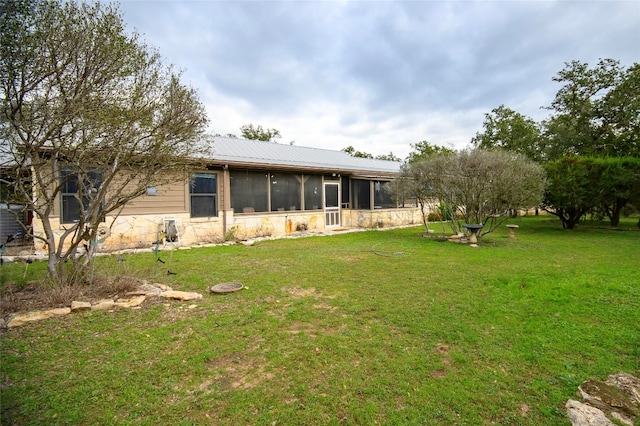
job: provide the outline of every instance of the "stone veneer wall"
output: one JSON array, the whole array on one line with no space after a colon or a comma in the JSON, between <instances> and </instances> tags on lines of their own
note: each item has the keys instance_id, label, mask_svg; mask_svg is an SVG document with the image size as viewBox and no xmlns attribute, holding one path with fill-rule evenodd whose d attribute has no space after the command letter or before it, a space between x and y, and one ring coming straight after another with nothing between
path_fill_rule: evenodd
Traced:
<instances>
[{"instance_id":1,"label":"stone veneer wall","mask_svg":"<svg viewBox=\"0 0 640 426\"><path fill-rule=\"evenodd\" d=\"M422 224L422 216L418 208L402 208L398 209L362 210L342 210L342 224L344 227L357 228L381 228L406 225L417 225Z\"/></svg>"},{"instance_id":2,"label":"stone veneer wall","mask_svg":"<svg viewBox=\"0 0 640 426\"><path fill-rule=\"evenodd\" d=\"M219 217L207 218L191 218L188 213L161 215L130 215L118 217L111 228L111 234L100 248L104 251L109 251L152 246L164 228L164 220L171 219L176 221L181 246L202 243L217 243L227 240L241 240L259 237L277 237L303 231L325 231L324 211L303 212L296 211L259 214L261 213L235 215L233 211L226 211L226 229L223 225L224 216L221 211ZM353 228L381 228L406 225L421 224L422 220L419 209L411 208L367 211L365 210L342 210L342 227ZM53 218L52 224L56 233L61 236L66 226ZM34 224L34 234L44 235L41 224L35 219ZM35 250L44 250L44 245L42 241L34 238ZM108 216L104 226L108 228L114 219Z\"/></svg>"}]
</instances>

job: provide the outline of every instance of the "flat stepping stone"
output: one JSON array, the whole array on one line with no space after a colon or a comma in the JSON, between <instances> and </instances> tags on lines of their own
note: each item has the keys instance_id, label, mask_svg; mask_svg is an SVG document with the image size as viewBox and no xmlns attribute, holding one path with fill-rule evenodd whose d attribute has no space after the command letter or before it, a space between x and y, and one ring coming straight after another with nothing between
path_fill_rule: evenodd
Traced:
<instances>
[{"instance_id":1,"label":"flat stepping stone","mask_svg":"<svg viewBox=\"0 0 640 426\"><path fill-rule=\"evenodd\" d=\"M210 288L211 293L228 293L238 291L242 289L243 285L239 283L235 283L229 282L231 283L222 283L215 285Z\"/></svg>"}]
</instances>

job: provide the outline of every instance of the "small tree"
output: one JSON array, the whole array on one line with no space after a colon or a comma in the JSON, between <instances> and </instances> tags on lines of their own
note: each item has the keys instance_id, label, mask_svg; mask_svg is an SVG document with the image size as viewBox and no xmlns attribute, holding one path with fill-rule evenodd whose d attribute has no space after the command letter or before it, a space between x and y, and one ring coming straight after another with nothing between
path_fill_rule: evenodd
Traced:
<instances>
[{"instance_id":1,"label":"small tree","mask_svg":"<svg viewBox=\"0 0 640 426\"><path fill-rule=\"evenodd\" d=\"M43 234L32 235L45 243L48 253L48 272L53 281L60 284L88 277L88 261L95 252L101 226L111 227L112 223L104 223L108 215L114 220L127 202L145 193L147 188L183 178L190 159L197 154L199 140L207 121L205 111L194 90L181 84L177 74L162 65L159 55L141 42L136 34L128 35L116 6L108 5L51 1L17 0L4 2L0 23L1 33L0 70L2 88L0 138L3 142L0 157L9 171L14 193L42 223ZM77 211L72 221L64 223L61 235L55 230L54 214L62 204L61 199ZM65 263L68 259L75 269L73 279L65 275ZM78 247L87 247L87 256L83 261L78 254Z\"/></svg>"},{"instance_id":2,"label":"small tree","mask_svg":"<svg viewBox=\"0 0 640 426\"><path fill-rule=\"evenodd\" d=\"M429 214L440 202L439 197L442 195L433 183L441 180L443 175L447 174L451 159L452 153L440 153L416 162L407 163L402 166L400 176L392 181L390 187L396 199L403 198L415 198L418 206L420 207L422 219L426 230L429 231ZM456 222L451 222L455 226Z\"/></svg>"},{"instance_id":3,"label":"small tree","mask_svg":"<svg viewBox=\"0 0 640 426\"><path fill-rule=\"evenodd\" d=\"M485 225L480 235L487 234L506 221L509 216L510 211L535 207L541 203L544 194L545 174L541 166L522 155L500 151L490 151L479 149L461 151L455 154L436 155L415 163L410 163L405 167L404 175L410 183L410 188L422 206L435 200L444 203L445 208L451 211L451 222L454 233L461 230L460 218L467 224L480 224Z\"/></svg>"}]
</instances>

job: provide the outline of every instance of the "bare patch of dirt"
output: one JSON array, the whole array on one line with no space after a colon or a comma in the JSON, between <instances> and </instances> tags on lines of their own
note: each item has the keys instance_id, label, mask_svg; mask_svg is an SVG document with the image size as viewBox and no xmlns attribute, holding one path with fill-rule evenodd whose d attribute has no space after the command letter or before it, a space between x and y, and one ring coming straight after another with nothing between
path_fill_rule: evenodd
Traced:
<instances>
[{"instance_id":1,"label":"bare patch of dirt","mask_svg":"<svg viewBox=\"0 0 640 426\"><path fill-rule=\"evenodd\" d=\"M451 348L450 345L446 344L438 344L438 346L436 350L437 353L445 355L449 353Z\"/></svg>"},{"instance_id":2,"label":"bare patch of dirt","mask_svg":"<svg viewBox=\"0 0 640 426\"><path fill-rule=\"evenodd\" d=\"M119 276L106 278L95 278L93 285L80 285L54 286L46 282L32 282L24 286L19 286L13 283L5 283L0 292L0 317L5 317L13 313L70 306L71 302L76 301L96 302L108 298L125 298L127 293L135 290L142 285L143 280L126 276Z\"/></svg>"},{"instance_id":3,"label":"bare patch of dirt","mask_svg":"<svg viewBox=\"0 0 640 426\"><path fill-rule=\"evenodd\" d=\"M314 308L319 309L323 309L331 311L336 311L338 308L334 306L329 305L326 303L321 303L313 305Z\"/></svg>"},{"instance_id":4,"label":"bare patch of dirt","mask_svg":"<svg viewBox=\"0 0 640 426\"><path fill-rule=\"evenodd\" d=\"M291 295L294 299L298 299L306 297L323 298L332 299L336 296L327 296L313 288L306 289L299 287L285 287L280 290Z\"/></svg>"},{"instance_id":5,"label":"bare patch of dirt","mask_svg":"<svg viewBox=\"0 0 640 426\"><path fill-rule=\"evenodd\" d=\"M447 376L447 372L443 370L436 370L432 372L431 377L435 379L439 379L443 378Z\"/></svg>"},{"instance_id":6,"label":"bare patch of dirt","mask_svg":"<svg viewBox=\"0 0 640 426\"><path fill-rule=\"evenodd\" d=\"M304 334L312 338L318 337L318 328L311 324L297 322L292 324L290 329L285 331L286 333L294 335L300 334Z\"/></svg>"},{"instance_id":7,"label":"bare patch of dirt","mask_svg":"<svg viewBox=\"0 0 640 426\"><path fill-rule=\"evenodd\" d=\"M215 383L224 390L251 389L259 385L264 381L274 378L274 374L264 371L264 357L249 357L242 353L234 353L215 359L208 360L206 364L208 368L217 373L215 377L206 381L199 386L200 389L207 389Z\"/></svg>"}]
</instances>

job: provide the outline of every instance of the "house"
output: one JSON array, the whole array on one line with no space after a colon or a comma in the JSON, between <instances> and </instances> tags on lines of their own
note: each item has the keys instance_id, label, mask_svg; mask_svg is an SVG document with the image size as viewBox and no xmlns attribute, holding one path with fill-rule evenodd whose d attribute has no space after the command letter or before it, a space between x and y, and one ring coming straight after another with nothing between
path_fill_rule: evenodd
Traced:
<instances>
[{"instance_id":1,"label":"house","mask_svg":"<svg viewBox=\"0 0 640 426\"><path fill-rule=\"evenodd\" d=\"M213 156L202 169L194 170L189 179L168 185L147 188L146 194L128 203L116 219L104 244L106 250L148 246L158 239L161 232L167 232L168 239L183 245L267 236L282 236L298 232L315 232L341 228L375 228L420 223L421 217L415 206L398 205L384 186L399 174L401 163L352 157L345 152L243 139L216 137L213 144ZM53 215L55 225L62 233L66 223L73 223L78 201L72 186L63 192ZM41 226L34 220L34 233L42 232ZM111 224L113 217L107 217L106 224Z\"/></svg>"}]
</instances>

